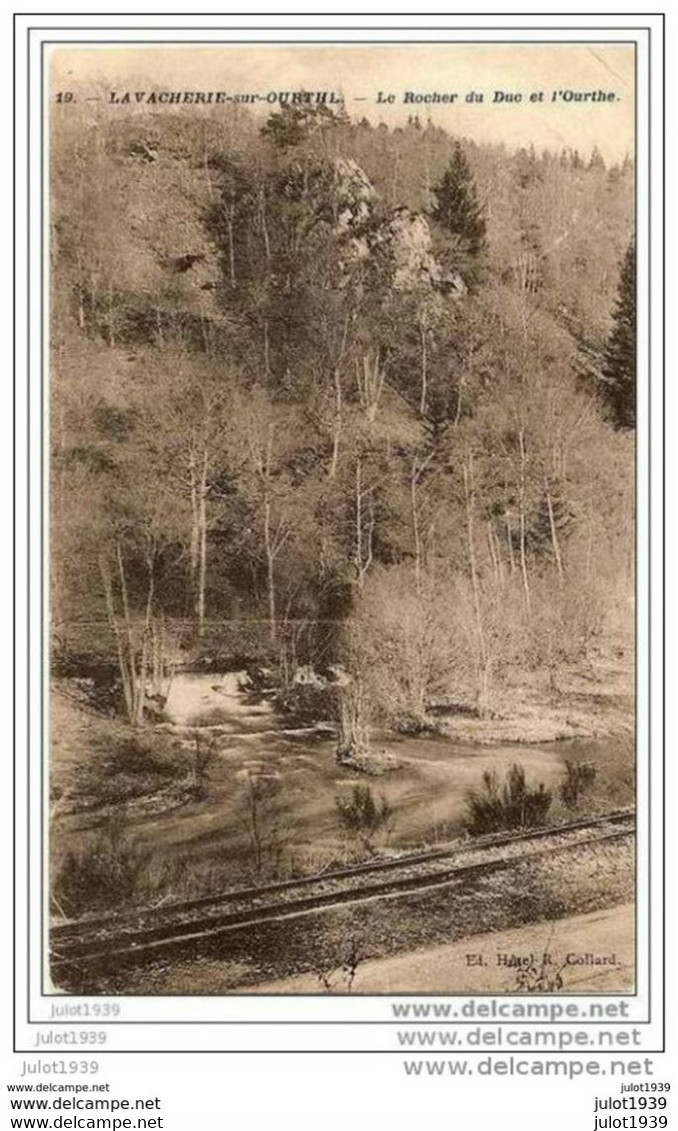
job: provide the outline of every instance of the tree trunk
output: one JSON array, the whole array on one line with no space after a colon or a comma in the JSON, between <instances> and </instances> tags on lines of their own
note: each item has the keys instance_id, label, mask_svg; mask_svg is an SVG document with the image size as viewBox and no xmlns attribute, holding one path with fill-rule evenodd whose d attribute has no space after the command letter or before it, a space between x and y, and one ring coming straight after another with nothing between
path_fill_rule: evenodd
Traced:
<instances>
[{"instance_id":1,"label":"tree trunk","mask_svg":"<svg viewBox=\"0 0 678 1131\"><path fill-rule=\"evenodd\" d=\"M457 392L457 403L453 427L456 429L460 422L462 406L462 394L464 382L463 377L460 377Z\"/></svg>"},{"instance_id":2,"label":"tree trunk","mask_svg":"<svg viewBox=\"0 0 678 1131\"><path fill-rule=\"evenodd\" d=\"M421 380L420 413L423 417L426 411L427 397L428 371L427 342L426 344L426 322L423 315L419 323L421 347Z\"/></svg>"},{"instance_id":3,"label":"tree trunk","mask_svg":"<svg viewBox=\"0 0 678 1131\"><path fill-rule=\"evenodd\" d=\"M399 150L394 148L390 155L392 167L391 192L391 197L390 201L391 207L395 207L397 203L399 195L399 165L400 159L399 154Z\"/></svg>"},{"instance_id":4,"label":"tree trunk","mask_svg":"<svg viewBox=\"0 0 678 1131\"><path fill-rule=\"evenodd\" d=\"M270 378L271 373L270 366L270 352L268 326L268 321L265 317L263 320L263 343L264 365L265 374L267 379Z\"/></svg>"},{"instance_id":5,"label":"tree trunk","mask_svg":"<svg viewBox=\"0 0 678 1131\"><path fill-rule=\"evenodd\" d=\"M550 530L556 562L559 578L559 582L562 587L564 578L564 573L561 554L554 515L550 487L547 480L545 484L546 497L549 520Z\"/></svg>"},{"instance_id":6,"label":"tree trunk","mask_svg":"<svg viewBox=\"0 0 678 1131\"><path fill-rule=\"evenodd\" d=\"M334 371L335 413L334 419L332 455L328 474L330 479L335 477L338 465L339 449L342 425L342 419L343 397L340 372L337 366Z\"/></svg>"},{"instance_id":7,"label":"tree trunk","mask_svg":"<svg viewBox=\"0 0 678 1131\"><path fill-rule=\"evenodd\" d=\"M354 564L356 568L358 588L362 591L365 576L371 566L373 557L374 510L370 487L365 491L362 486L362 462L359 457L356 464L356 484L355 495L356 517L356 536ZM364 521L363 508L364 499L369 495L369 514L367 520L367 529L364 535L363 526Z\"/></svg>"},{"instance_id":8,"label":"tree trunk","mask_svg":"<svg viewBox=\"0 0 678 1131\"><path fill-rule=\"evenodd\" d=\"M236 284L235 253L234 236L234 219L235 207L231 204L228 209L227 216L228 214L228 235L229 257L229 276L231 288L235 290Z\"/></svg>"},{"instance_id":9,"label":"tree trunk","mask_svg":"<svg viewBox=\"0 0 678 1131\"><path fill-rule=\"evenodd\" d=\"M124 648L116 617L112 585L106 562L102 554L99 559L99 566L104 589L106 607L109 624L115 641L126 712L129 722L133 722L134 704L133 688Z\"/></svg>"},{"instance_id":10,"label":"tree trunk","mask_svg":"<svg viewBox=\"0 0 678 1131\"><path fill-rule=\"evenodd\" d=\"M337 750L337 763L350 765L368 755L370 751L370 742L365 691L360 673L354 673L351 682L342 689L340 701L340 717L339 742Z\"/></svg>"},{"instance_id":11,"label":"tree trunk","mask_svg":"<svg viewBox=\"0 0 678 1131\"><path fill-rule=\"evenodd\" d=\"M520 539L520 560L526 606L529 615L531 611L531 605L529 581L527 569L526 548L525 482L526 458L523 429L519 433L520 457L520 482L519 505Z\"/></svg>"},{"instance_id":12,"label":"tree trunk","mask_svg":"<svg viewBox=\"0 0 678 1131\"><path fill-rule=\"evenodd\" d=\"M269 631L272 642L277 639L275 579L274 573L275 553L271 530L271 507L270 502L267 498L264 505L264 538L267 563L267 587L269 618Z\"/></svg>"},{"instance_id":13,"label":"tree trunk","mask_svg":"<svg viewBox=\"0 0 678 1131\"><path fill-rule=\"evenodd\" d=\"M199 552L199 519L198 496L195 462L195 450L192 445L189 454L189 475L190 489L191 523L189 555L191 578L193 589L195 589L195 580L197 575Z\"/></svg>"},{"instance_id":14,"label":"tree trunk","mask_svg":"<svg viewBox=\"0 0 678 1131\"><path fill-rule=\"evenodd\" d=\"M589 496L587 504L587 526L588 530L587 537L586 562L586 582L589 583L591 575L592 560L593 552L593 530L592 507L592 498Z\"/></svg>"},{"instance_id":15,"label":"tree trunk","mask_svg":"<svg viewBox=\"0 0 678 1131\"><path fill-rule=\"evenodd\" d=\"M108 327L109 345L112 349L116 345L114 311L113 286L109 282L108 293Z\"/></svg>"},{"instance_id":16,"label":"tree trunk","mask_svg":"<svg viewBox=\"0 0 678 1131\"><path fill-rule=\"evenodd\" d=\"M361 478L361 462L359 458L356 464L356 484L355 491L356 525L355 562L357 574L358 588L362 589L363 582L362 561L362 501Z\"/></svg>"},{"instance_id":17,"label":"tree trunk","mask_svg":"<svg viewBox=\"0 0 678 1131\"><path fill-rule=\"evenodd\" d=\"M84 304L85 286L85 274L83 266L81 250L78 248L77 255L78 279L77 287L78 299L78 324L80 329L84 330L86 321Z\"/></svg>"},{"instance_id":18,"label":"tree trunk","mask_svg":"<svg viewBox=\"0 0 678 1131\"><path fill-rule=\"evenodd\" d=\"M421 590L421 539L419 527L419 521L417 495L417 479L413 470L410 481L411 489L411 504L414 550L415 572L415 585L418 594Z\"/></svg>"},{"instance_id":19,"label":"tree trunk","mask_svg":"<svg viewBox=\"0 0 678 1131\"><path fill-rule=\"evenodd\" d=\"M115 544L119 576L127 650L127 661L130 683L132 704L131 715L131 721L136 724L139 710L138 700L140 691L139 678L136 665L136 648L129 604L125 570L120 541Z\"/></svg>"},{"instance_id":20,"label":"tree trunk","mask_svg":"<svg viewBox=\"0 0 678 1131\"><path fill-rule=\"evenodd\" d=\"M154 591L154 554L152 548L148 556L148 582L146 608L141 652L140 667L138 679L138 690L136 698L135 725L141 725L143 721L145 704L149 646L151 642L152 610Z\"/></svg>"},{"instance_id":21,"label":"tree trunk","mask_svg":"<svg viewBox=\"0 0 678 1131\"><path fill-rule=\"evenodd\" d=\"M360 364L356 365L357 382L360 401L370 424L374 423L385 381L385 373L380 362L380 354L378 349L371 357L369 353L363 356L362 363L362 371Z\"/></svg>"},{"instance_id":22,"label":"tree trunk","mask_svg":"<svg viewBox=\"0 0 678 1131\"><path fill-rule=\"evenodd\" d=\"M510 572L512 575L515 571L515 563L513 545L513 537L510 513L506 507L504 514L506 528L507 544Z\"/></svg>"},{"instance_id":23,"label":"tree trunk","mask_svg":"<svg viewBox=\"0 0 678 1131\"><path fill-rule=\"evenodd\" d=\"M473 472L472 457L469 457L468 465L464 462L463 469L464 490L466 506L468 555L479 653L479 678L477 698L478 713L481 718L486 715L489 703L490 658L483 623L480 589L475 551L474 520L475 492L473 482Z\"/></svg>"},{"instance_id":24,"label":"tree trunk","mask_svg":"<svg viewBox=\"0 0 678 1131\"><path fill-rule=\"evenodd\" d=\"M487 519L486 528L488 546L492 563L493 571L496 580L501 584L502 577L500 559L495 542L493 527L491 519Z\"/></svg>"},{"instance_id":25,"label":"tree trunk","mask_svg":"<svg viewBox=\"0 0 678 1131\"><path fill-rule=\"evenodd\" d=\"M267 224L266 211L266 205L265 192L261 188L259 196L260 219L266 258L269 263L271 259L271 253L270 242Z\"/></svg>"},{"instance_id":26,"label":"tree trunk","mask_svg":"<svg viewBox=\"0 0 678 1131\"><path fill-rule=\"evenodd\" d=\"M416 457L413 463L410 479L411 509L414 549L415 571L415 581L417 592L421 592L421 573L423 557L423 549L421 533L417 489L422 476L433 457L433 453L430 453L421 464L417 464Z\"/></svg>"},{"instance_id":27,"label":"tree trunk","mask_svg":"<svg viewBox=\"0 0 678 1131\"><path fill-rule=\"evenodd\" d=\"M198 556L198 577L196 610L198 630L198 635L202 636L204 632L207 559L207 451L203 452L198 499L198 531L199 535Z\"/></svg>"},{"instance_id":28,"label":"tree trunk","mask_svg":"<svg viewBox=\"0 0 678 1131\"><path fill-rule=\"evenodd\" d=\"M211 177L209 167L206 139L203 136L203 165L208 193L211 202L214 198L214 191Z\"/></svg>"}]
</instances>

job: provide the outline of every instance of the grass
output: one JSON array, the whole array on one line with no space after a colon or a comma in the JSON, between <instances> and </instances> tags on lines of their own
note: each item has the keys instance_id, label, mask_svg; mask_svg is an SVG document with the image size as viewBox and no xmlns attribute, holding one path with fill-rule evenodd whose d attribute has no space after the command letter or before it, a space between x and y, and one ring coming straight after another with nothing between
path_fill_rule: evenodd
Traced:
<instances>
[{"instance_id":1,"label":"grass","mask_svg":"<svg viewBox=\"0 0 678 1131\"><path fill-rule=\"evenodd\" d=\"M71 814L93 812L111 807L119 808L141 798L151 798L160 791L164 793L173 786L178 787L186 778L189 768L189 760L184 754L180 743L168 741L167 736L159 736L150 729L136 730L121 720L94 713L60 695L53 695L51 706L52 745L50 771L50 799L53 809L53 820Z\"/></svg>"},{"instance_id":2,"label":"grass","mask_svg":"<svg viewBox=\"0 0 678 1131\"><path fill-rule=\"evenodd\" d=\"M469 791L467 798L468 813L466 826L471 836L500 831L542 826L547 823L547 816L552 800L552 793L544 787L543 783L528 783L522 766L515 763L508 769L502 781L495 771L485 771L482 777L482 787Z\"/></svg>"},{"instance_id":3,"label":"grass","mask_svg":"<svg viewBox=\"0 0 678 1131\"><path fill-rule=\"evenodd\" d=\"M634 844L626 841L585 847L535 860L525 860L502 872L469 879L462 888L431 889L377 901L327 908L295 918L261 923L254 933L250 927L206 943L191 959L167 952L163 959L147 967L94 977L87 971L64 987L74 992L173 994L223 993L270 980L307 973L317 975L342 967L349 944L359 944L361 961L453 942L458 939L611 907L634 899Z\"/></svg>"},{"instance_id":4,"label":"grass","mask_svg":"<svg viewBox=\"0 0 678 1131\"><path fill-rule=\"evenodd\" d=\"M76 859L116 813L130 842L146 859L127 901L142 904L184 899L274 879L314 874L370 855L342 821L340 811L366 777L336 764L334 740L306 735L267 734L236 738L220 735L199 783L195 779L195 741L150 728L137 732L116 719L93 715L76 706L58 690L53 697L51 775L53 810L51 823L53 876L69 853ZM378 850L389 852L428 846L463 835L467 791L480 785L485 770L504 774L516 760L524 766L528 781L543 781L554 797L548 819L553 823L633 804L634 785L633 748L630 740L576 741L538 747L462 746L446 739L376 735L374 747L395 755L398 769L380 777L374 795L385 799L390 813L388 837L379 839ZM275 817L284 851L268 853L263 872L255 867L243 804L243 785L251 774L273 775L281 784ZM596 762L597 778L575 812L565 807L557 793L567 760Z\"/></svg>"},{"instance_id":5,"label":"grass","mask_svg":"<svg viewBox=\"0 0 678 1131\"><path fill-rule=\"evenodd\" d=\"M91 912L117 910L135 901L140 889L140 880L150 861L150 853L136 845L126 833L119 815L98 831L81 840L77 847L67 850L54 870L51 887L53 909L59 914L71 918L79 917Z\"/></svg>"}]
</instances>

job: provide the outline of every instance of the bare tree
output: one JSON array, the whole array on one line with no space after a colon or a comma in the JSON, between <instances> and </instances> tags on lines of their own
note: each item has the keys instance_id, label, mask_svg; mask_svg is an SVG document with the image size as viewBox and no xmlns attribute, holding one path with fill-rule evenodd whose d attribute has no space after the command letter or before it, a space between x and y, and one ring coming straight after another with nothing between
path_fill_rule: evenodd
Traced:
<instances>
[{"instance_id":1,"label":"bare tree","mask_svg":"<svg viewBox=\"0 0 678 1131\"><path fill-rule=\"evenodd\" d=\"M475 545L475 520L476 492L473 471L473 456L469 455L462 468L466 514L466 526L468 557L478 646L478 669L479 673L478 696L478 713L482 717L487 713L488 707L491 667L491 659L484 622L481 592Z\"/></svg>"},{"instance_id":2,"label":"bare tree","mask_svg":"<svg viewBox=\"0 0 678 1131\"><path fill-rule=\"evenodd\" d=\"M355 527L354 560L358 589L362 590L365 577L373 562L373 540L375 525L375 514L374 497L375 489L373 484L365 484L363 476L363 459L359 454L356 459L355 474Z\"/></svg>"},{"instance_id":3,"label":"bare tree","mask_svg":"<svg viewBox=\"0 0 678 1131\"><path fill-rule=\"evenodd\" d=\"M258 881L265 875L278 876L284 851L282 795L282 787L279 778L261 773L255 773L248 770L245 774L239 797L239 816L247 837L252 867Z\"/></svg>"}]
</instances>

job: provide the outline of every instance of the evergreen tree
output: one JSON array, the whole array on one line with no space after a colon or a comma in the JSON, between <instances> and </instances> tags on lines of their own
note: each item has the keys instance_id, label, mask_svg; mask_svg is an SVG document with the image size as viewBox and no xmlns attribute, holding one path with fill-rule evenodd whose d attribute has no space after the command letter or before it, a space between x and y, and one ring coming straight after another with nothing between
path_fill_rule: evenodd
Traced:
<instances>
[{"instance_id":1,"label":"evergreen tree","mask_svg":"<svg viewBox=\"0 0 678 1131\"><path fill-rule=\"evenodd\" d=\"M588 165L589 172L591 170L604 172L606 167L604 160L597 146L594 145Z\"/></svg>"},{"instance_id":2,"label":"evergreen tree","mask_svg":"<svg viewBox=\"0 0 678 1131\"><path fill-rule=\"evenodd\" d=\"M439 381L434 383L429 392L425 411L422 416L425 452L431 469L442 466L447 462L451 428L454 415L452 403L452 388Z\"/></svg>"},{"instance_id":3,"label":"evergreen tree","mask_svg":"<svg viewBox=\"0 0 678 1131\"><path fill-rule=\"evenodd\" d=\"M300 145L319 132L346 123L348 119L345 111L336 111L330 106L308 102L301 103L284 103L279 110L270 114L267 120L261 129L261 135L280 149L287 149Z\"/></svg>"},{"instance_id":4,"label":"evergreen tree","mask_svg":"<svg viewBox=\"0 0 678 1131\"><path fill-rule=\"evenodd\" d=\"M634 428L636 419L635 403L636 395L636 257L635 238L632 238L627 250L622 268L614 319L614 326L607 345L603 373L605 381L604 394L610 409L613 422L617 428Z\"/></svg>"},{"instance_id":5,"label":"evergreen tree","mask_svg":"<svg viewBox=\"0 0 678 1131\"><path fill-rule=\"evenodd\" d=\"M477 256L484 249L486 236L486 224L483 207L478 200L473 176L465 156L458 142L451 160L441 179L433 189L435 203L430 215L444 229L459 240L461 248L471 256Z\"/></svg>"}]
</instances>

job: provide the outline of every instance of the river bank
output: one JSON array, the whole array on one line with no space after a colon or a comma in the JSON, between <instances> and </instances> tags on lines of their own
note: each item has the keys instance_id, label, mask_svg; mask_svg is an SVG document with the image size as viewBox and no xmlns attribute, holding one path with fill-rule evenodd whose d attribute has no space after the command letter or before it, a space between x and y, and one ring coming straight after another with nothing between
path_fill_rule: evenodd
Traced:
<instances>
[{"instance_id":1,"label":"river bank","mask_svg":"<svg viewBox=\"0 0 678 1131\"><path fill-rule=\"evenodd\" d=\"M373 733L374 756L383 758L388 771L373 777L336 761L337 737L327 725L295 726L265 701L252 702L238 673L192 673L177 673L165 721L133 729L121 719L93 712L69 681L55 681L51 706L51 846L59 915L81 914L114 905L118 898L137 904L184 898L275 879L306 875L371 856L424 847L464 836L468 797L488 773L502 778L517 763L532 787L542 783L552 796L548 824L572 817L559 795L569 761L595 764L595 782L577 804L577 814L594 815L634 804L634 753L629 700L610 679L607 688L570 686L568 700L533 689L531 695L507 697L504 712L486 720L462 715L432 718L437 731L417 735L380 731ZM367 844L341 821L341 810L356 788L368 787L376 804L388 806L389 818ZM118 891L106 892L106 876L120 864L129 882Z\"/></svg>"}]
</instances>

